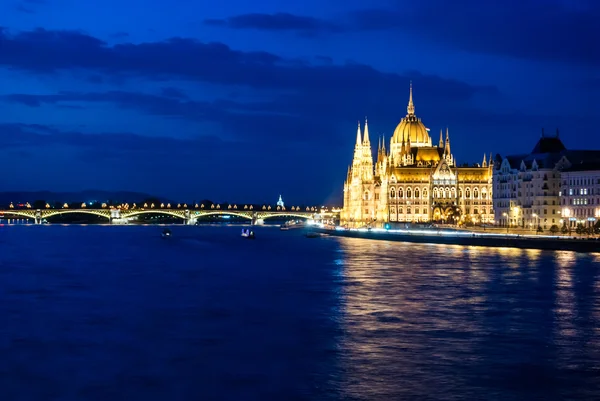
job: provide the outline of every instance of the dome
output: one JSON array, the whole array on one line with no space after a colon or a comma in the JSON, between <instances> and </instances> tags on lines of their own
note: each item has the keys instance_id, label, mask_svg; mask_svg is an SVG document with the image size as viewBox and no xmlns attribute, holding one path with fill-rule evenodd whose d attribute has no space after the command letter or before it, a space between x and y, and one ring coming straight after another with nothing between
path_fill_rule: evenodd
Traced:
<instances>
[{"instance_id":1,"label":"dome","mask_svg":"<svg viewBox=\"0 0 600 401\"><path fill-rule=\"evenodd\" d=\"M412 95L412 82L410 86L409 101L407 109L407 114L400 122L397 126L392 137L392 143L397 143L408 142L410 137L411 146L420 145L430 145L430 138L426 128L420 119L414 113L414 107Z\"/></svg>"},{"instance_id":2,"label":"dome","mask_svg":"<svg viewBox=\"0 0 600 401\"><path fill-rule=\"evenodd\" d=\"M429 144L429 136L426 128L419 118L414 115L408 115L402 119L395 129L393 136L393 142L397 143L408 142L410 137L411 146L418 144Z\"/></svg>"}]
</instances>

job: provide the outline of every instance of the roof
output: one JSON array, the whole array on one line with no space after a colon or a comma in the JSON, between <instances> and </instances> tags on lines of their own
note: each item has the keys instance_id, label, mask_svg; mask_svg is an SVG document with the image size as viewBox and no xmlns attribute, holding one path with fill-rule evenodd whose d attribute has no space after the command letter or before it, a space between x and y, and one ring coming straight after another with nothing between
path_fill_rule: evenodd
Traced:
<instances>
[{"instance_id":1,"label":"roof","mask_svg":"<svg viewBox=\"0 0 600 401\"><path fill-rule=\"evenodd\" d=\"M557 136L551 137L542 136L535 146L531 154L558 153L567 149L566 148L560 139L557 134Z\"/></svg>"},{"instance_id":2,"label":"roof","mask_svg":"<svg viewBox=\"0 0 600 401\"><path fill-rule=\"evenodd\" d=\"M552 152L537 152L528 154L510 155L505 157L508 161L512 168L518 169L523 161L528 169L530 169L534 160L535 160L539 168L552 169L564 155L571 164L573 169L577 165L585 164L589 166L596 163L600 163L600 150L571 150L563 149L562 151ZM557 150L560 146L555 142L545 142L540 145L543 139L559 139L557 138L542 138L533 150L548 150L548 148L554 146ZM500 169L501 163L499 162L495 163L495 170ZM562 142L559 143L564 147ZM575 171L570 169L567 171Z\"/></svg>"}]
</instances>

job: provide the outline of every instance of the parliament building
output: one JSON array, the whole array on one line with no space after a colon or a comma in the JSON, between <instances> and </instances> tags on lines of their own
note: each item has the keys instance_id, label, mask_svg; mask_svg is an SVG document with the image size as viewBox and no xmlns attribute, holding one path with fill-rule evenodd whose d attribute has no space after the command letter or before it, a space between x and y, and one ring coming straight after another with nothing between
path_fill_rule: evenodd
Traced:
<instances>
[{"instance_id":1,"label":"parliament building","mask_svg":"<svg viewBox=\"0 0 600 401\"><path fill-rule=\"evenodd\" d=\"M481 164L458 166L451 151L449 132L440 132L439 142L434 144L428 130L420 119L416 116L411 83L406 116L397 125L387 149L384 139L379 141L375 163L373 158L367 120L362 131L359 123L356 135L356 142L352 164L349 168L344 186L344 201L341 217L341 224L351 227L380 227L387 224L391 227L408 223L434 222L447 223L494 223L492 192L493 161L490 154L489 164L484 154Z\"/></svg>"}]
</instances>

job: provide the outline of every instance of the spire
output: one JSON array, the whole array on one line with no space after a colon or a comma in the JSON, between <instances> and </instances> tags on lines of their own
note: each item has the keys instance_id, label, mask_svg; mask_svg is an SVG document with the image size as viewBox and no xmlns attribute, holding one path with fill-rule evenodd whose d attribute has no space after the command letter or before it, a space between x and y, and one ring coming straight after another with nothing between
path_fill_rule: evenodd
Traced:
<instances>
[{"instance_id":1,"label":"spire","mask_svg":"<svg viewBox=\"0 0 600 401\"><path fill-rule=\"evenodd\" d=\"M410 81L409 98L408 106L407 109L408 115L414 115L414 108L412 92L412 81Z\"/></svg>"},{"instance_id":2,"label":"spire","mask_svg":"<svg viewBox=\"0 0 600 401\"><path fill-rule=\"evenodd\" d=\"M487 167L487 165L486 156L484 152L483 158L482 167Z\"/></svg>"},{"instance_id":3,"label":"spire","mask_svg":"<svg viewBox=\"0 0 600 401\"><path fill-rule=\"evenodd\" d=\"M356 146L360 146L362 144L361 137L360 122L358 122L357 134L356 145Z\"/></svg>"},{"instance_id":4,"label":"spire","mask_svg":"<svg viewBox=\"0 0 600 401\"><path fill-rule=\"evenodd\" d=\"M365 121L363 139L363 144L365 145L369 145L370 143L369 139L368 124L367 119L365 116Z\"/></svg>"},{"instance_id":5,"label":"spire","mask_svg":"<svg viewBox=\"0 0 600 401\"><path fill-rule=\"evenodd\" d=\"M490 152L489 161L489 165L492 166L493 164L492 152Z\"/></svg>"},{"instance_id":6,"label":"spire","mask_svg":"<svg viewBox=\"0 0 600 401\"><path fill-rule=\"evenodd\" d=\"M378 153L381 152L381 136L379 136L378 139Z\"/></svg>"},{"instance_id":7,"label":"spire","mask_svg":"<svg viewBox=\"0 0 600 401\"><path fill-rule=\"evenodd\" d=\"M443 129L440 129L440 136L439 143L438 147L441 148L445 147L444 146L443 137Z\"/></svg>"},{"instance_id":8,"label":"spire","mask_svg":"<svg viewBox=\"0 0 600 401\"><path fill-rule=\"evenodd\" d=\"M385 154L386 149L385 144L385 136L383 133L382 138L382 150Z\"/></svg>"},{"instance_id":9,"label":"spire","mask_svg":"<svg viewBox=\"0 0 600 401\"><path fill-rule=\"evenodd\" d=\"M445 151L445 152L448 156L451 154L450 150L450 146L449 131L447 126L446 133Z\"/></svg>"}]
</instances>

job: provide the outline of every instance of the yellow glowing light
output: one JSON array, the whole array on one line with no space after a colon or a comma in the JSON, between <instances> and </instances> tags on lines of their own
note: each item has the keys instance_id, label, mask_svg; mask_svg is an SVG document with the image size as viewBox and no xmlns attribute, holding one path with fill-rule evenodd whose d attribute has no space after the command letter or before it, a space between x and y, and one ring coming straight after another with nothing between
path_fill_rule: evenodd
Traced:
<instances>
[{"instance_id":1,"label":"yellow glowing light","mask_svg":"<svg viewBox=\"0 0 600 401\"><path fill-rule=\"evenodd\" d=\"M107 204L106 203L102 203L101 207L104 208L108 207L107 206Z\"/></svg>"},{"instance_id":2,"label":"yellow glowing light","mask_svg":"<svg viewBox=\"0 0 600 401\"><path fill-rule=\"evenodd\" d=\"M68 204L66 203L64 203L63 208L68 208Z\"/></svg>"},{"instance_id":3,"label":"yellow glowing light","mask_svg":"<svg viewBox=\"0 0 600 401\"><path fill-rule=\"evenodd\" d=\"M85 202L81 204L81 208L85 208L86 206Z\"/></svg>"},{"instance_id":4,"label":"yellow glowing light","mask_svg":"<svg viewBox=\"0 0 600 401\"><path fill-rule=\"evenodd\" d=\"M47 202L45 206L47 209L50 208L50 206Z\"/></svg>"}]
</instances>

